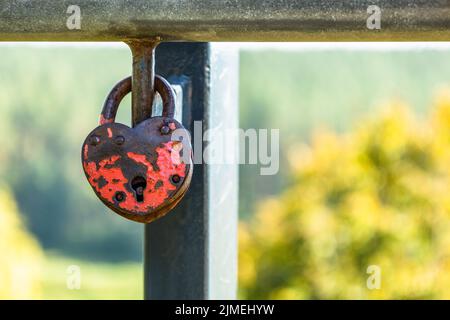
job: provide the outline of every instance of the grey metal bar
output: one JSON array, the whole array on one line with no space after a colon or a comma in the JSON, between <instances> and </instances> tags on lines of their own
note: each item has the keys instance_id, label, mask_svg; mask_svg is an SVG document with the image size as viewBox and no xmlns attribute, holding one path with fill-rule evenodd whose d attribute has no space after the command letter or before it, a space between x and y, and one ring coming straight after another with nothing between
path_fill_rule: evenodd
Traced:
<instances>
[{"instance_id":1,"label":"grey metal bar","mask_svg":"<svg viewBox=\"0 0 450 320\"><path fill-rule=\"evenodd\" d=\"M128 44L132 52L132 121L132 125L134 126L151 117L154 93L155 62L154 55L154 51L157 44L156 42L148 41L129 41Z\"/></svg>"},{"instance_id":2,"label":"grey metal bar","mask_svg":"<svg viewBox=\"0 0 450 320\"><path fill-rule=\"evenodd\" d=\"M0 0L0 41L121 41L129 39L152 39L166 41L180 40L189 41L375 41L386 40L419 41L435 40L450 41L450 2L446 0L253 0L230 0L226 1L210 0L136 0L132 1L114 0L79 0L75 1L33 0ZM66 25L68 6L74 4L78 5L81 13L81 29L70 30ZM369 30L366 25L366 21L370 14L366 11L369 5L377 5L381 10L381 30Z\"/></svg>"},{"instance_id":3,"label":"grey metal bar","mask_svg":"<svg viewBox=\"0 0 450 320\"><path fill-rule=\"evenodd\" d=\"M237 257L237 200L238 184L237 165L207 164L195 164L191 186L185 197L171 213L145 227L144 258L144 283L146 299L208 299L213 298L232 299L236 297ZM202 131L215 127L227 128L236 128L238 124L237 96L237 86L238 70L237 54L214 45L203 43L163 43L156 49L156 72L167 78L173 84L180 85L183 89L183 123L193 136L194 141L194 152L200 152L200 159L202 154ZM226 151L232 154L237 152L237 147Z\"/></svg>"}]
</instances>

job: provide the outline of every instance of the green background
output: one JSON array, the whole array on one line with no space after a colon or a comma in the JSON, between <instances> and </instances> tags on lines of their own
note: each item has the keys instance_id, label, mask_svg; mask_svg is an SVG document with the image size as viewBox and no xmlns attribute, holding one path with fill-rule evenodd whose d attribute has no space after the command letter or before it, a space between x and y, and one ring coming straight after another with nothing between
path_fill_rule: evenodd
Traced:
<instances>
[{"instance_id":1,"label":"green background","mask_svg":"<svg viewBox=\"0 0 450 320\"><path fill-rule=\"evenodd\" d=\"M101 282L101 276L117 279L129 275L125 284L134 289L127 290L117 287L117 297L139 297L141 284L142 226L125 220L107 210L97 199L86 182L80 163L80 147L87 133L96 126L104 98L114 84L131 73L131 58L128 48L104 47L19 46L0 46L0 135L2 142L0 153L0 180L11 188L30 232L35 235L49 255L49 270L68 263L88 264L94 275ZM435 50L413 51L389 51L313 50L284 52L267 50L242 50L240 57L240 127L245 128L280 128L280 172L274 176L259 176L259 166L244 165L240 166L240 219L250 219L258 203L267 196L279 194L291 182L286 163L287 150L291 144L302 141L308 142L312 129L325 126L340 132L345 131L385 102L394 99L404 101L420 114L425 112L438 88L450 84L450 61L448 52ZM118 120L129 123L129 97L121 106ZM56 294L59 280L45 279L46 292L52 297ZM87 290L72 294L89 298L98 296ZM91 288L100 292L112 291L99 284Z\"/></svg>"}]
</instances>

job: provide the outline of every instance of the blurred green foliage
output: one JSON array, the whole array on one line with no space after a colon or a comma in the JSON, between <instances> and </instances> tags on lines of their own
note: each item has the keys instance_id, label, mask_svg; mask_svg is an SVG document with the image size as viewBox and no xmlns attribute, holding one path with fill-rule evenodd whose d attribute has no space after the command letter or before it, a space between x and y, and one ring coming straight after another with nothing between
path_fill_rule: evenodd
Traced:
<instances>
[{"instance_id":1,"label":"blurred green foliage","mask_svg":"<svg viewBox=\"0 0 450 320\"><path fill-rule=\"evenodd\" d=\"M290 162L291 184L278 196L260 203L255 218L240 227L240 287L242 297L261 299L360 299L375 298L392 299L417 298L449 299L450 293L450 91L440 94L429 116L416 119L409 108L399 103L392 104L359 123L348 133L337 134L330 130L316 130L309 144L301 143L291 147ZM371 290L366 284L370 275L370 265L380 269L380 288Z\"/></svg>"},{"instance_id":2,"label":"blurred green foliage","mask_svg":"<svg viewBox=\"0 0 450 320\"><path fill-rule=\"evenodd\" d=\"M100 262L94 262L66 257L56 254L48 253L43 264L43 271L40 280L42 284L42 299L62 299L66 300L91 299L101 300L108 299L120 300L125 299L137 299L139 300L143 298L143 268L141 263L133 262L110 263ZM67 283L70 276L67 269L71 266L77 266L80 271L80 287L69 289Z\"/></svg>"},{"instance_id":3,"label":"blurred green foliage","mask_svg":"<svg viewBox=\"0 0 450 320\"><path fill-rule=\"evenodd\" d=\"M140 260L142 247L142 226L125 220L112 213L98 201L85 180L80 163L80 146L87 133L97 124L98 116L106 94L116 82L131 73L131 58L128 48L90 48L30 46L0 46L0 132L3 141L0 153L0 180L10 188L28 227L45 249L90 261L99 260L105 261ZM338 132L344 132L364 115L373 111L386 99L399 98L423 115L431 98L431 94L437 86L450 82L450 63L447 52L432 51L414 52L314 51L290 52L264 51L244 51L241 55L240 86L240 115L242 128L280 128L281 148L281 160L280 173L275 176L259 176L259 168L245 165L240 168L240 214L244 220L252 216L254 205L269 195L276 195L287 186L291 175L288 163L288 151L291 144L310 140L309 134L312 129L324 125ZM119 109L119 120L129 124L129 98Z\"/></svg>"},{"instance_id":4,"label":"blurred green foliage","mask_svg":"<svg viewBox=\"0 0 450 320\"><path fill-rule=\"evenodd\" d=\"M420 115L426 114L434 94L439 87L450 83L450 62L447 51L420 50L416 51L371 51L331 50L320 51L314 50L284 52L278 51L243 51L240 57L240 115L242 128L280 128L280 170L277 176L260 176L258 166L245 165L240 167L240 215L243 219L252 217L256 204L268 196L277 194L286 187L291 173L289 168L287 156L290 145L304 141L309 141L311 131L316 128L325 126L338 132L344 132L366 115L374 112L386 101L397 99L405 102Z\"/></svg>"},{"instance_id":5,"label":"blurred green foliage","mask_svg":"<svg viewBox=\"0 0 450 320\"><path fill-rule=\"evenodd\" d=\"M32 235L30 235L24 226L20 217L16 203L7 187L0 185L0 292L0 299L28 299L40 297L41 291L41 283L40 278L43 255L42 249Z\"/></svg>"},{"instance_id":6,"label":"blurred green foliage","mask_svg":"<svg viewBox=\"0 0 450 320\"><path fill-rule=\"evenodd\" d=\"M80 150L83 137L97 125L98 117L106 94L117 81L131 73L130 55L126 49L97 48L29 47L25 46L11 47L0 47L0 134L4 139L0 156L0 178L11 188L30 229L46 249L56 249L66 254L92 259L122 260L127 259L138 260L141 255L142 226L125 220L112 213L96 199L85 179L80 163ZM119 117L126 122L129 117L129 98L119 112Z\"/></svg>"}]
</instances>

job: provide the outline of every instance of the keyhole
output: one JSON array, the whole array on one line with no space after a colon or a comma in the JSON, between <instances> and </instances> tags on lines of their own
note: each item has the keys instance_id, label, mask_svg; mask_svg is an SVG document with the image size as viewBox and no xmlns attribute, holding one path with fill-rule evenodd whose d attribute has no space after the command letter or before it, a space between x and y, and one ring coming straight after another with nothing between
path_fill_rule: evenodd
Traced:
<instances>
[{"instance_id":1,"label":"keyhole","mask_svg":"<svg viewBox=\"0 0 450 320\"><path fill-rule=\"evenodd\" d=\"M145 178L141 176L138 176L134 178L131 183L131 186L135 193L136 199L139 202L143 202L144 198L144 191L146 187L146 180Z\"/></svg>"}]
</instances>

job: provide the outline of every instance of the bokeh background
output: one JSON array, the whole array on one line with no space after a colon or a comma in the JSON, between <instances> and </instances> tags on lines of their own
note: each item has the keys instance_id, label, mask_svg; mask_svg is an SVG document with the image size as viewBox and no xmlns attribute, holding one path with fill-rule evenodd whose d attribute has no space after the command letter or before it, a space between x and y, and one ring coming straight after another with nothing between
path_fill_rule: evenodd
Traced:
<instances>
[{"instance_id":1,"label":"bokeh background","mask_svg":"<svg viewBox=\"0 0 450 320\"><path fill-rule=\"evenodd\" d=\"M450 47L436 44L417 45L407 44L299 44L290 46L243 45L240 55L240 127L245 128L280 128L280 172L273 176L259 176L259 166L244 165L240 167L239 297L263 299L305 299L450 298ZM85 180L80 163L80 146L85 136L95 125L105 96L115 82L131 73L130 52L125 46L81 46L2 44L0 48L0 249L0 298L85 299L140 299L142 295L142 226L125 220L111 213L98 201ZM82 269L82 287L71 291L66 284L73 265ZM374 291L367 287L369 266L377 266L381 271L381 287ZM119 110L119 121L129 123L129 98Z\"/></svg>"}]
</instances>

